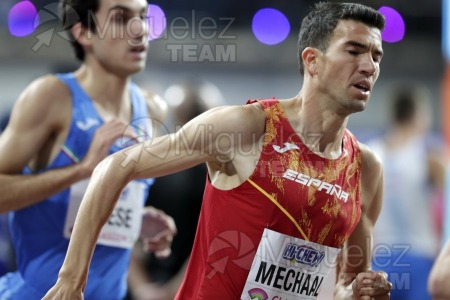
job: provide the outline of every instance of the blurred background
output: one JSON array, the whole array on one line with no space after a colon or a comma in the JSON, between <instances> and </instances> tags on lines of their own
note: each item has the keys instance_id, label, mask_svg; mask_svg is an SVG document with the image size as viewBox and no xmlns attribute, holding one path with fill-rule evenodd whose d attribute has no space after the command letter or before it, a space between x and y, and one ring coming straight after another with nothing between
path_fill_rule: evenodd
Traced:
<instances>
[{"instance_id":1,"label":"blurred background","mask_svg":"<svg viewBox=\"0 0 450 300\"><path fill-rule=\"evenodd\" d=\"M172 83L189 76L206 78L221 90L227 103L234 104L244 103L247 99L272 97L285 98L296 95L301 86L297 63L297 35L301 20L315 1L310 0L224 1L212 3L206 0L176 1L160 1L151 1L154 15L149 20L155 39L151 43L148 65L145 71L135 76L136 80L145 87L163 95L166 88ZM427 86L433 94L433 128L438 129L441 122L440 108L441 94L441 82L445 67L442 45L443 3L439 0L364 0L359 1L376 9L383 9L389 16L384 45L385 54L381 66L381 76L373 93L368 112L352 116L349 127L363 138L366 130L381 130L387 119L386 104L390 87L400 81L416 81ZM0 5L0 78L1 88L0 115L8 111L21 91L32 79L49 72L72 70L79 65L65 36L61 20L57 14L57 0L35 0L31 1L1 0ZM29 6L34 6L35 14Z\"/></svg>"}]
</instances>

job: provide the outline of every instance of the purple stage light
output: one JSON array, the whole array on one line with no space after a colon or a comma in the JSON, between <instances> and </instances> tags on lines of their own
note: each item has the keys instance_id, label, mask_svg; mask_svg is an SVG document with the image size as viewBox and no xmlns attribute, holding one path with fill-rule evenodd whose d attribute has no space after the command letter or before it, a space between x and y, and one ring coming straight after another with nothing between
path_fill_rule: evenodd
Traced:
<instances>
[{"instance_id":1,"label":"purple stage light","mask_svg":"<svg viewBox=\"0 0 450 300\"><path fill-rule=\"evenodd\" d=\"M37 11L34 5L29 1L22 1L13 6L8 15L8 25L10 33L14 36L23 37L32 34L38 26L34 25L40 22L35 22L38 16Z\"/></svg>"},{"instance_id":2,"label":"purple stage light","mask_svg":"<svg viewBox=\"0 0 450 300\"><path fill-rule=\"evenodd\" d=\"M384 30L382 33L382 37L383 41L393 43L401 41L404 37L405 33L405 24L403 19L399 12L392 8L386 6L382 6L378 11L384 15L386 19L386 25Z\"/></svg>"},{"instance_id":3,"label":"purple stage light","mask_svg":"<svg viewBox=\"0 0 450 300\"><path fill-rule=\"evenodd\" d=\"M149 4L147 16L148 17L149 31L149 40L154 40L160 38L164 33L166 29L166 17L164 11L158 6L153 4Z\"/></svg>"},{"instance_id":4,"label":"purple stage light","mask_svg":"<svg viewBox=\"0 0 450 300\"><path fill-rule=\"evenodd\" d=\"M282 42L286 39L290 32L290 24L287 18L283 13L278 10L270 8L265 8L260 10L254 15L252 23L252 29L255 36L260 42L269 45L274 45L278 44Z\"/></svg>"}]
</instances>

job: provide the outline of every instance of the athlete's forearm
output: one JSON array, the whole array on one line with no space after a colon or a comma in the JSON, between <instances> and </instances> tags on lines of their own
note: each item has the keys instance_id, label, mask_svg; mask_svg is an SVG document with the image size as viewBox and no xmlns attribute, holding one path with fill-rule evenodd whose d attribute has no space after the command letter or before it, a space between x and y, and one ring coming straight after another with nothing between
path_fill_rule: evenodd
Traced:
<instances>
[{"instance_id":1,"label":"athlete's forearm","mask_svg":"<svg viewBox=\"0 0 450 300\"><path fill-rule=\"evenodd\" d=\"M90 173L80 164L75 165L59 169L57 169L34 175L16 175L0 174L0 213L19 209L38 203L55 194L60 192L79 180L89 177Z\"/></svg>"},{"instance_id":2,"label":"athlete's forearm","mask_svg":"<svg viewBox=\"0 0 450 300\"><path fill-rule=\"evenodd\" d=\"M86 281L89 267L98 237L101 229L108 219L111 214L118 199L123 189L129 181L129 177L126 168L122 168L115 162L113 158L109 157L100 163L94 171L91 178L87 189L82 201L77 215L65 260L59 274L59 279L63 281L68 282L77 287L84 286Z\"/></svg>"}]
</instances>

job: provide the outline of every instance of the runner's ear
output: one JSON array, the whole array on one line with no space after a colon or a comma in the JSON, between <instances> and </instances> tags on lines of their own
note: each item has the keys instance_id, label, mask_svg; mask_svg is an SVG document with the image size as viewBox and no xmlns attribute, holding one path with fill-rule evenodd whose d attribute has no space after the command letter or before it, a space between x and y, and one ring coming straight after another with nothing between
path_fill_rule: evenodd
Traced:
<instances>
[{"instance_id":1,"label":"runner's ear","mask_svg":"<svg viewBox=\"0 0 450 300\"><path fill-rule=\"evenodd\" d=\"M84 47L89 47L91 44L91 38L93 33L87 28L82 25L81 22L77 22L70 30L73 37L78 43Z\"/></svg>"},{"instance_id":2,"label":"runner's ear","mask_svg":"<svg viewBox=\"0 0 450 300\"><path fill-rule=\"evenodd\" d=\"M310 47L306 47L303 51L302 54L302 58L304 65L305 73L309 73L312 76L316 75L318 71L318 62L319 54L320 54L318 49Z\"/></svg>"}]
</instances>

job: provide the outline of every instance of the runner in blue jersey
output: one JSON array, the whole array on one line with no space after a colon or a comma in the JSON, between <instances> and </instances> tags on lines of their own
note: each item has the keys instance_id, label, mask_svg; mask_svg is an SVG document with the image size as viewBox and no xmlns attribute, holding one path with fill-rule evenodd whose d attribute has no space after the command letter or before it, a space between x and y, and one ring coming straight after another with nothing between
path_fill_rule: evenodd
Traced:
<instances>
[{"instance_id":1,"label":"runner in blue jersey","mask_svg":"<svg viewBox=\"0 0 450 300\"><path fill-rule=\"evenodd\" d=\"M10 212L10 227L15 250L18 270L0 278L0 300L14 299L27 300L41 299L49 288L55 283L67 249L77 211L91 175L97 164L108 155L152 137L157 121L161 121L166 112L166 104L161 98L143 91L131 81L129 76L145 68L148 39L148 31L146 19L148 3L144 0L63 0L62 4L62 19L78 21L70 28L77 57L82 63L79 69L72 73L48 75L33 81L20 96L12 112L9 124L0 138L0 194L0 212ZM147 250L153 251L162 256L169 255L172 237L176 231L173 219L155 208L143 208L151 180L134 180L122 190L118 204L110 211L109 218L101 231L89 270L89 282L85 288L85 299L124 299L126 292L126 278L131 249L137 238L142 237Z\"/></svg>"}]
</instances>

